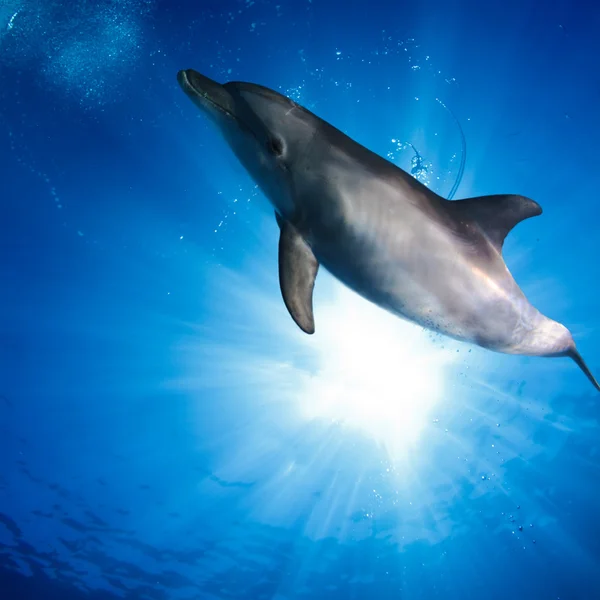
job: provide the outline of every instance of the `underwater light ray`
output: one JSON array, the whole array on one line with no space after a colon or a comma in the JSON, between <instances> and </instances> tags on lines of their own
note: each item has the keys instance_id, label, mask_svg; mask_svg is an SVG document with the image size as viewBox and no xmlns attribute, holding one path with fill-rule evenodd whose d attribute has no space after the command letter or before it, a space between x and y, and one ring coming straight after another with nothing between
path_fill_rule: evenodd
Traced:
<instances>
[{"instance_id":1,"label":"underwater light ray","mask_svg":"<svg viewBox=\"0 0 600 600\"><path fill-rule=\"evenodd\" d=\"M271 518L278 515L285 520L289 520L288 513L294 513L303 512L308 520L306 524L304 533L308 534L306 529L310 527L310 520L312 516L322 505L320 499L323 495L327 496L334 492L338 475L334 466L334 459L337 453L336 440L332 435L323 440L321 446L311 453L310 461L288 460L278 468L278 472L271 476L267 475L257 490L252 511L256 517ZM312 531L312 537L318 536L320 532ZM332 477L326 477L327 473L332 473ZM328 448L333 444L333 449Z\"/></svg>"},{"instance_id":2,"label":"underwater light ray","mask_svg":"<svg viewBox=\"0 0 600 600\"><path fill-rule=\"evenodd\" d=\"M261 390L261 409L268 413L274 402L287 406L289 423L299 418L301 423L336 421L346 433L353 431L375 441L397 460L414 452L420 436L431 420L428 415L444 391L442 375L458 358L451 341L441 346L427 333L382 311L335 282L324 273L321 277L322 296L315 299L319 330L315 336L302 336L291 324L276 291L274 275L264 268L264 262L258 257L246 266L244 274L218 267L219 277L209 276L220 300L212 309L215 318L207 316L177 349L184 373L169 384L195 393L207 388L236 389L251 386Z\"/></svg>"},{"instance_id":3,"label":"underwater light ray","mask_svg":"<svg viewBox=\"0 0 600 600\"><path fill-rule=\"evenodd\" d=\"M346 490L344 485L339 483L341 478L340 473L334 473L333 477L324 493L324 498L320 501L316 503L311 516L307 524L307 528L314 538L319 539L325 538L330 535L335 526L338 515L347 513L348 499L345 494ZM319 507L325 507L324 514L320 514ZM314 524L310 522L314 520Z\"/></svg>"},{"instance_id":4,"label":"underwater light ray","mask_svg":"<svg viewBox=\"0 0 600 600\"><path fill-rule=\"evenodd\" d=\"M427 415L442 393L441 373L453 357L450 352L443 352L415 327L394 318L359 298L352 296L350 291L340 288L336 299L326 306L318 307L322 316L321 337L314 347L318 354L319 372L308 383L307 394L308 398L303 407L308 418L333 418L351 429L365 432L384 446L389 453L397 456L414 444L428 421ZM346 323L354 323L352 328L347 327Z\"/></svg>"},{"instance_id":5,"label":"underwater light ray","mask_svg":"<svg viewBox=\"0 0 600 600\"><path fill-rule=\"evenodd\" d=\"M341 528L340 537L345 536L348 529L349 529L353 526L348 522L352 514L352 508L356 506L360 491L363 485L363 479L365 475L365 469L358 473L350 492L348 493L347 502L347 508L344 514L344 521Z\"/></svg>"},{"instance_id":6,"label":"underwater light ray","mask_svg":"<svg viewBox=\"0 0 600 600\"><path fill-rule=\"evenodd\" d=\"M221 266L208 278L220 300L184 344L183 380L194 397L214 385L237 402L217 407L233 424L215 468L225 464L235 480L258 482L243 493L256 520L288 524L295 514L306 514L305 534L312 538L336 531L336 536L357 535L356 523L348 518L362 509L377 529L380 517L394 538L402 534L406 541L422 536L422 524L436 522L434 539L443 539L454 526L449 518L449 509L459 501L464 481L479 495L498 493L508 498L515 493L502 479L503 463L482 449L480 435L474 441L469 416L490 428L496 419L472 399L483 389L459 378L451 388L445 378L467 361L485 365L485 356L455 352L462 345L437 338L374 307L323 274L314 309L318 317L316 336L305 336L294 327L280 302L276 279L258 255L230 278ZM410 371L415 354L420 377L439 380L433 387L418 388L402 398L406 382L398 367L407 359ZM371 484L364 479L366 472L382 471L382 456L391 470L385 476L384 500L364 501ZM344 445L351 439L376 442L365 444L350 470ZM506 462L519 454L520 448L493 437ZM496 411L496 398L516 406L515 397L489 386L496 393L490 401ZM410 500L414 509L425 510L416 526L413 516L402 516ZM527 442L503 423L500 435L519 443ZM208 407L198 404L193 418L201 420ZM346 475L341 480L333 473L343 462ZM199 377L198 364L204 358L210 360ZM374 399L379 393L383 399L380 415ZM450 456L475 458L483 452L482 459L463 461ZM425 406L417 401L420 393L425 393ZM484 482L480 474L497 476ZM450 457L441 464L436 463L444 455ZM355 367L364 359L365 369ZM416 404L417 418L410 415ZM325 527L318 516L328 520Z\"/></svg>"}]
</instances>

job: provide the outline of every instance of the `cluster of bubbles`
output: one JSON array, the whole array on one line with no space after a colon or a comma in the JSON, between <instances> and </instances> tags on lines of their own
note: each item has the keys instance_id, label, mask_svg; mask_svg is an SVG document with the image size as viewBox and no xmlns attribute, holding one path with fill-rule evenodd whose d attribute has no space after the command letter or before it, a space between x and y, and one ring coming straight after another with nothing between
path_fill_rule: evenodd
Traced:
<instances>
[{"instance_id":1,"label":"cluster of bubbles","mask_svg":"<svg viewBox=\"0 0 600 600\"><path fill-rule=\"evenodd\" d=\"M115 97L118 86L129 67L133 66L140 56L143 18L152 8L152 0L101 0L91 3L81 0L53 0L0 0L0 64L21 68L33 65L42 85L62 91L78 100L83 107L104 105Z\"/></svg>"},{"instance_id":2,"label":"cluster of bubbles","mask_svg":"<svg viewBox=\"0 0 600 600\"><path fill-rule=\"evenodd\" d=\"M21 2L4 0L0 0L0 43L2 42L2 38L8 34L13 29L16 18L21 8Z\"/></svg>"},{"instance_id":3,"label":"cluster of bubbles","mask_svg":"<svg viewBox=\"0 0 600 600\"><path fill-rule=\"evenodd\" d=\"M430 184L430 173L432 169L432 164L426 161L413 144L409 142L404 142L392 137L392 149L388 151L386 155L389 160L393 162L399 162L402 152L407 151L411 152L410 167L409 173L416 179L428 187Z\"/></svg>"},{"instance_id":4,"label":"cluster of bubbles","mask_svg":"<svg viewBox=\"0 0 600 600\"><path fill-rule=\"evenodd\" d=\"M152 10L154 0L98 0L91 4L82 0L40 0L0 0L0 65L32 73L36 83L44 89L52 90L68 101L76 103L85 110L94 110L119 99L121 83L128 70L140 57L143 18ZM58 210L63 209L63 202L48 173L38 167L34 158L29 155L22 133L13 130L0 116L0 127L7 130L9 150L20 165L47 186L53 202ZM85 234L77 230L78 237Z\"/></svg>"},{"instance_id":5,"label":"cluster of bubbles","mask_svg":"<svg viewBox=\"0 0 600 600\"><path fill-rule=\"evenodd\" d=\"M381 46L373 53L379 57L403 57L412 73L418 72L427 73L432 79L442 80L451 87L457 85L456 78L449 76L441 71L435 64L431 57L414 38L399 38L384 29L382 33ZM392 139L393 148L386 154L389 160L396 162L401 158L401 151L409 150L412 154L409 168L403 167L422 183L429 187L433 184L431 177L433 173L432 164L426 162L417 149L409 142L401 142L396 139ZM457 173L454 177L453 185L447 196L448 200L454 197L463 177L466 158L466 142L462 126L453 112L441 99L436 97L435 101L450 117L455 123L457 132L460 138L460 152L453 155L449 161L454 164L459 157ZM416 102L420 100L419 96L415 98ZM440 179L439 174L436 179Z\"/></svg>"},{"instance_id":6,"label":"cluster of bubbles","mask_svg":"<svg viewBox=\"0 0 600 600\"><path fill-rule=\"evenodd\" d=\"M435 78L442 78L449 85L457 85L456 78L448 75L444 73L435 65L430 56L415 38L406 38L398 37L389 31L383 30L381 36L381 45L374 54L381 56L404 56L412 72L424 71Z\"/></svg>"}]
</instances>

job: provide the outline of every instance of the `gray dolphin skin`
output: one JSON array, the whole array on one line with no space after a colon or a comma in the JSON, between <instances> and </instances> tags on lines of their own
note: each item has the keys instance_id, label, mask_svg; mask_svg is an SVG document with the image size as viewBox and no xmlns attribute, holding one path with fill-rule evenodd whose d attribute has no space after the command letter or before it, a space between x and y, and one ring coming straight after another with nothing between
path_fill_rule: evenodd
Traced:
<instances>
[{"instance_id":1,"label":"gray dolphin skin","mask_svg":"<svg viewBox=\"0 0 600 600\"><path fill-rule=\"evenodd\" d=\"M295 323L306 333L314 334L313 289L320 264L359 295L398 316L436 332L498 352L534 356L571 357L600 392L600 386L578 352L569 329L541 314L530 304L508 270L501 253L505 237L517 223L542 213L540 205L521 195L495 195L451 201L442 198L400 168L351 139L341 131L283 95L260 85L242 82L220 84L191 69L178 72L178 83L191 100L215 123L237 157L274 207L280 231L279 252L279 279L284 302Z\"/></svg>"}]
</instances>

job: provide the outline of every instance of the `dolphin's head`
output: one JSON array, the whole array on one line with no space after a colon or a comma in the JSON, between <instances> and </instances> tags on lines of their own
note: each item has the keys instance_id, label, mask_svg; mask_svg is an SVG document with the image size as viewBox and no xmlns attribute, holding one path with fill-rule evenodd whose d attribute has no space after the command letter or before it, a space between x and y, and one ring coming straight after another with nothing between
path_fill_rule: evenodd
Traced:
<instances>
[{"instance_id":1,"label":"dolphin's head","mask_svg":"<svg viewBox=\"0 0 600 600\"><path fill-rule=\"evenodd\" d=\"M270 89L250 83L230 82L222 85L189 68L178 73L178 81L183 90L200 109L216 124L238 158L271 202L282 215L288 218L292 216L294 208L291 196L292 181L291 172L298 172L299 165L306 156L314 135L318 119L288 98Z\"/></svg>"}]
</instances>

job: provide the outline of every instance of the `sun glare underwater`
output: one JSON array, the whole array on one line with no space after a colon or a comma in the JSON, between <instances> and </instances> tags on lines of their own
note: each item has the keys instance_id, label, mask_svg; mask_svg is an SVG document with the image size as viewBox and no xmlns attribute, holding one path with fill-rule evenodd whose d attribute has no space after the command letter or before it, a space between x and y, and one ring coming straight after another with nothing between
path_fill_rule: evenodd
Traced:
<instances>
[{"instance_id":1,"label":"sun glare underwater","mask_svg":"<svg viewBox=\"0 0 600 600\"><path fill-rule=\"evenodd\" d=\"M538 200L545 214L517 225L502 248L508 267L532 304L570 329L593 374L600 374L597 247L600 236L594 174L585 164L597 154L600 114L596 107L600 12L562 2L548 6L534 2L401 4L323 1L271 2L264 0L193 3L144 0L0 0L0 284L3 293L0 320L0 600L108 600L430 598L598 600L600 593L598 394L570 359L501 355L427 331L366 301L320 268L314 291L315 335L306 335L294 324L282 300L278 276L278 229L273 210L215 128L187 99L175 80L178 70L192 68L220 82L247 81L265 85L295 100L449 200L506 192Z\"/></svg>"}]
</instances>

